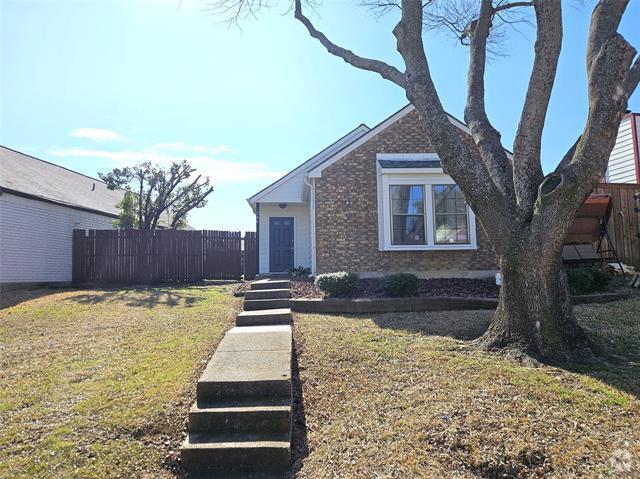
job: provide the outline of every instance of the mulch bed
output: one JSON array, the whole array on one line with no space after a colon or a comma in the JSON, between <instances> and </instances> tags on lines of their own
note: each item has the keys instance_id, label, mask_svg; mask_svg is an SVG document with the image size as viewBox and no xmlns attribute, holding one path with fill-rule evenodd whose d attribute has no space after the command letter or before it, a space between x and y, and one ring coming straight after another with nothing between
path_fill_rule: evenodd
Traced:
<instances>
[{"instance_id":1,"label":"mulch bed","mask_svg":"<svg viewBox=\"0 0 640 479\"><path fill-rule=\"evenodd\" d=\"M425 297L445 296L454 297L470 297L497 298L500 289L492 279L448 278L436 278L419 280L419 289L416 296ZM382 279L360 279L353 297L358 298L382 298L387 296L382 288ZM323 298L322 292L315 287L312 280L293 280L291 284L292 298Z\"/></svg>"}]
</instances>

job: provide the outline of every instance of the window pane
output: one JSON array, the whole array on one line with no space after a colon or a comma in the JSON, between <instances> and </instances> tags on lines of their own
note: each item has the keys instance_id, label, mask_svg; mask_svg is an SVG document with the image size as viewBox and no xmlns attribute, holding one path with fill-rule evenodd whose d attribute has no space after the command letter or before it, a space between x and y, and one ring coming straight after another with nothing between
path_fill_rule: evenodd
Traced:
<instances>
[{"instance_id":1,"label":"window pane","mask_svg":"<svg viewBox=\"0 0 640 479\"><path fill-rule=\"evenodd\" d=\"M457 185L433 185L434 207L435 231L435 240L437 244L469 244L467 206L461 191Z\"/></svg>"},{"instance_id":2,"label":"window pane","mask_svg":"<svg viewBox=\"0 0 640 479\"><path fill-rule=\"evenodd\" d=\"M437 214L435 217L435 239L437 244L468 244L469 242L467 220L467 214Z\"/></svg>"},{"instance_id":3,"label":"window pane","mask_svg":"<svg viewBox=\"0 0 640 479\"><path fill-rule=\"evenodd\" d=\"M466 204L462 193L457 185L433 185L434 205L435 213L439 214L450 213L466 213Z\"/></svg>"},{"instance_id":4,"label":"window pane","mask_svg":"<svg viewBox=\"0 0 640 479\"><path fill-rule=\"evenodd\" d=\"M392 214L407 214L420 215L424 214L424 188L420 185L392 185L390 188Z\"/></svg>"},{"instance_id":5,"label":"window pane","mask_svg":"<svg viewBox=\"0 0 640 479\"><path fill-rule=\"evenodd\" d=\"M415 244L425 244L424 216L410 215L393 215L392 239L392 243L400 245L406 244L410 245Z\"/></svg>"}]
</instances>

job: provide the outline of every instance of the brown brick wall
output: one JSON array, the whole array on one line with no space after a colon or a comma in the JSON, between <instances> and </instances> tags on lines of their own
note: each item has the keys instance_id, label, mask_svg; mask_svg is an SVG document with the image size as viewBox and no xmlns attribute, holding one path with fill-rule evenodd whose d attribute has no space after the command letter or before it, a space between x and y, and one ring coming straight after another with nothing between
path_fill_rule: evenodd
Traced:
<instances>
[{"instance_id":1,"label":"brown brick wall","mask_svg":"<svg viewBox=\"0 0 640 479\"><path fill-rule=\"evenodd\" d=\"M378 229L376 163L376 153L422 153L433 152L418 121L417 113L412 111L376 136L323 171L321 178L316 179L316 263L318 273L344 270L354 272L421 272L426 275L435 275L430 272L476 271L497 270L495 255L480 225L476 225L478 250L446 251L378 251Z\"/></svg>"}]
</instances>

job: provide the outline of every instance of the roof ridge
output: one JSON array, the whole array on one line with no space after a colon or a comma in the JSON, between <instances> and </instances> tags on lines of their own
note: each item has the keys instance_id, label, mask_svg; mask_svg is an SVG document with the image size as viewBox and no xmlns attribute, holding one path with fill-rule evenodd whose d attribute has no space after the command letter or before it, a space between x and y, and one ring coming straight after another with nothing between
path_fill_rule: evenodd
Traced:
<instances>
[{"instance_id":1,"label":"roof ridge","mask_svg":"<svg viewBox=\"0 0 640 479\"><path fill-rule=\"evenodd\" d=\"M327 146L311 156L283 175L248 198L247 201L251 204L251 199L261 194L276 184L303 167L312 160L333 147L341 141L361 128L364 127L366 131L348 143L344 145L335 152L332 153L330 157L350 145L363 135L369 132L372 129L364 123L361 123Z\"/></svg>"}]
</instances>

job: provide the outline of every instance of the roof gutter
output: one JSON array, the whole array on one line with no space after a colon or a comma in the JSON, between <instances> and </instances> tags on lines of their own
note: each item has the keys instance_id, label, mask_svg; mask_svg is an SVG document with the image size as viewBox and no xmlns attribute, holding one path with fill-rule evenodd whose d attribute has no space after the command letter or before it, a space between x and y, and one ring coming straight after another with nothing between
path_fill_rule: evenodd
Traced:
<instances>
[{"instance_id":1,"label":"roof gutter","mask_svg":"<svg viewBox=\"0 0 640 479\"><path fill-rule=\"evenodd\" d=\"M5 187L0 187L0 195L5 193L47 203L87 212L110 217L115 219L120 218L118 214L103 211L72 204L57 200L55 200L40 196L22 192L17 190L13 190Z\"/></svg>"}]
</instances>

